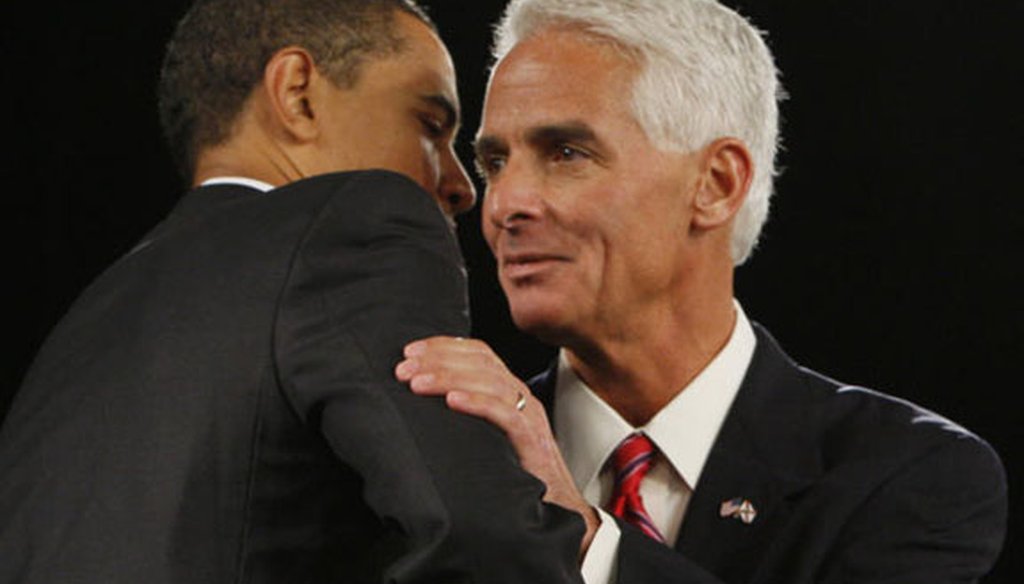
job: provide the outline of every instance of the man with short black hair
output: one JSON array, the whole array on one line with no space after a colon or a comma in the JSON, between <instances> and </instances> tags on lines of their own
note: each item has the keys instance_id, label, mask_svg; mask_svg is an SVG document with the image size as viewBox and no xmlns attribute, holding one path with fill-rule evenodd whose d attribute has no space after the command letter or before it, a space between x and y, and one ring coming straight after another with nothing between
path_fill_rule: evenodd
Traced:
<instances>
[{"instance_id":1,"label":"man with short black hair","mask_svg":"<svg viewBox=\"0 0 1024 584\"><path fill-rule=\"evenodd\" d=\"M84 292L41 349L0 432L0 584L34 584L62 582L184 584L246 582L578 582L579 517L541 502L543 485L520 468L501 431L411 394L390 376L405 343L430 334L467 335L469 327L464 270L452 229L453 216L473 206L474 191L452 149L460 117L455 75L448 53L424 13L408 0L202 0L184 17L169 46L160 84L161 120L175 156L193 188L168 217Z\"/></svg>"}]
</instances>

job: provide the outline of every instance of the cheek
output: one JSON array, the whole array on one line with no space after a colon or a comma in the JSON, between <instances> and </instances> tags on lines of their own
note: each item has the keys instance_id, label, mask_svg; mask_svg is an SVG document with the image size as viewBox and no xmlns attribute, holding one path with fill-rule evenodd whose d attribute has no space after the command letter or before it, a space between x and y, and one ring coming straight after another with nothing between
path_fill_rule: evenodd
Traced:
<instances>
[{"instance_id":1,"label":"cheek","mask_svg":"<svg viewBox=\"0 0 1024 584\"><path fill-rule=\"evenodd\" d=\"M489 220L485 209L481 206L480 210L481 220L481 230L484 238L493 255L495 252L497 230ZM485 200L487 200L485 194Z\"/></svg>"},{"instance_id":2,"label":"cheek","mask_svg":"<svg viewBox=\"0 0 1024 584\"><path fill-rule=\"evenodd\" d=\"M553 213L563 233L569 236L587 253L602 258L615 249L617 241L627 236L637 228L631 219L635 211L635 204L630 194L622 189L613 188L588 189L556 202L557 208Z\"/></svg>"},{"instance_id":3,"label":"cheek","mask_svg":"<svg viewBox=\"0 0 1024 584\"><path fill-rule=\"evenodd\" d=\"M396 140L390 152L394 165L425 189L433 193L438 187L440 172L439 156L436 146L428 139L418 135L413 136L405 136L400 140Z\"/></svg>"},{"instance_id":4,"label":"cheek","mask_svg":"<svg viewBox=\"0 0 1024 584\"><path fill-rule=\"evenodd\" d=\"M608 292L608 288L629 287L635 271L645 269L641 266L650 260L648 255L657 251L647 247L652 225L644 212L644 202L640 194L628 188L610 187L589 192L573 210L566 212L566 230L571 232L579 247L584 271L580 275L583 285L593 289Z\"/></svg>"},{"instance_id":5,"label":"cheek","mask_svg":"<svg viewBox=\"0 0 1024 584\"><path fill-rule=\"evenodd\" d=\"M377 153L384 162L381 166L401 173L409 177L426 190L433 192L437 189L440 175L439 168L439 158L436 147L426 138L416 135L407 135L396 134L392 135L385 150Z\"/></svg>"},{"instance_id":6,"label":"cheek","mask_svg":"<svg viewBox=\"0 0 1024 584\"><path fill-rule=\"evenodd\" d=\"M421 169L424 177L429 183L431 189L436 189L440 180L441 171L440 164L440 154L436 144L431 140L426 137L421 136L418 141L419 145L419 158L421 161Z\"/></svg>"}]
</instances>

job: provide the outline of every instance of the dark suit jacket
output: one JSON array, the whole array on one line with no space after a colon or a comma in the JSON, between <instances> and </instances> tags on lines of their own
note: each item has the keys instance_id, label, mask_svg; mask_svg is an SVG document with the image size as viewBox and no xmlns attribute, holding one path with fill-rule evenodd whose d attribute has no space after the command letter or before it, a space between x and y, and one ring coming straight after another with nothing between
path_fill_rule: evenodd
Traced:
<instances>
[{"instance_id":1,"label":"dark suit jacket","mask_svg":"<svg viewBox=\"0 0 1024 584\"><path fill-rule=\"evenodd\" d=\"M464 268L452 233L431 197L401 175L375 171L318 176L264 194L239 186L209 186L193 191L134 251L116 263L82 294L45 344L27 376L0 433L0 584L49 584L405 582L563 582L579 580L577 558L583 522L565 510L541 504L542 485L521 470L503 434L485 422L449 411L439 399L418 398L392 378L404 343L430 334L467 335L469 330Z\"/></svg>"},{"instance_id":2,"label":"dark suit jacket","mask_svg":"<svg viewBox=\"0 0 1024 584\"><path fill-rule=\"evenodd\" d=\"M907 402L863 388L844 386L792 362L764 329L756 325L757 347L742 386L715 442L690 503L674 550L655 542L631 526L620 523L619 584L744 583L811 584L853 583L931 584L975 581L991 568L1003 543L1007 507L1005 475L998 457L985 442L949 421ZM758 513L749 526L735 518L720 516L721 503L734 498L749 499ZM534 391L550 407L556 369L533 380Z\"/></svg>"}]
</instances>

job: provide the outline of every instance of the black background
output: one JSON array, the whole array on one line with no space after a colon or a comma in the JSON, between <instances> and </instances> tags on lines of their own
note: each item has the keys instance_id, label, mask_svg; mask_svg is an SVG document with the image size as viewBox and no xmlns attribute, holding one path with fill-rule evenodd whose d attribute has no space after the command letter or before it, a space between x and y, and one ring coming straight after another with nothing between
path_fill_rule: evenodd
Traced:
<instances>
[{"instance_id":1,"label":"black background","mask_svg":"<svg viewBox=\"0 0 1024 584\"><path fill-rule=\"evenodd\" d=\"M987 583L1015 583L1022 569L1019 529L1024 463L1019 369L1024 351L1024 316L1019 289L1024 232L1022 190L1023 4L1019 1L737 0L728 2L766 29L790 98L782 107L785 148L773 212L759 251L738 273L737 294L749 316L767 326L797 360L839 379L887 391L943 413L988 439L1002 456L1011 480L1011 535L1002 558ZM164 41L188 2L69 2L5 3L0 50L3 77L2 236L7 339L0 370L0 416L42 339L82 288L168 211L182 191L158 135L154 88ZM468 143L477 125L488 63L489 32L504 0L434 0L429 3L458 67L466 121L459 153L469 162ZM479 215L471 212L459 226L469 265L476 334L491 342L518 374L530 374L542 368L553 352L513 330L478 228Z\"/></svg>"}]
</instances>

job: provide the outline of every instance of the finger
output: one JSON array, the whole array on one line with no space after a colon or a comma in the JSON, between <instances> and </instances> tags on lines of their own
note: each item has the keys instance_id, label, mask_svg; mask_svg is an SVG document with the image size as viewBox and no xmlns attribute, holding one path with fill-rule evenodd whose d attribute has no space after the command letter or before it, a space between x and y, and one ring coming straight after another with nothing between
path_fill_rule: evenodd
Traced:
<instances>
[{"instance_id":1,"label":"finger","mask_svg":"<svg viewBox=\"0 0 1024 584\"><path fill-rule=\"evenodd\" d=\"M419 362L415 359L405 359L396 365L394 372L396 379L403 382L409 382L414 375L419 371Z\"/></svg>"},{"instance_id":2,"label":"finger","mask_svg":"<svg viewBox=\"0 0 1024 584\"><path fill-rule=\"evenodd\" d=\"M517 438L521 441L528 432L527 425L529 421L522 413L516 409L515 404L491 395L458 391L447 393L446 402L451 409L458 412L478 417L488 421L503 430L513 443L516 450L522 455L521 449L526 444L517 444Z\"/></svg>"},{"instance_id":3,"label":"finger","mask_svg":"<svg viewBox=\"0 0 1024 584\"><path fill-rule=\"evenodd\" d=\"M403 352L407 356L416 356L432 352L454 352L458 353L475 352L480 352L487 349L487 345L478 340L461 337L435 336L413 341L406 345Z\"/></svg>"},{"instance_id":4,"label":"finger","mask_svg":"<svg viewBox=\"0 0 1024 584\"><path fill-rule=\"evenodd\" d=\"M501 369L506 370L504 363L487 344L480 340L454 337L433 337L412 342L405 347L403 351L404 357L417 359L426 362L434 362L443 363L463 359L489 365Z\"/></svg>"},{"instance_id":5,"label":"finger","mask_svg":"<svg viewBox=\"0 0 1024 584\"><path fill-rule=\"evenodd\" d=\"M477 371L482 372L496 367L487 360L480 359L470 354L462 354L450 352L435 352L428 354L421 354L417 356L408 356L396 365L394 372L397 379L408 382L416 375L448 371L470 373ZM498 371L492 374L498 375Z\"/></svg>"},{"instance_id":6,"label":"finger","mask_svg":"<svg viewBox=\"0 0 1024 584\"><path fill-rule=\"evenodd\" d=\"M513 404L517 395L527 394L529 390L517 379L504 371L496 371L490 367L470 367L466 368L452 367L430 367L422 368L417 365L412 365L417 370L408 377L409 388L415 393L422 395L442 395L454 391L460 391L468 393L488 395Z\"/></svg>"},{"instance_id":7,"label":"finger","mask_svg":"<svg viewBox=\"0 0 1024 584\"><path fill-rule=\"evenodd\" d=\"M513 395L524 388L521 381L512 374L484 343L474 341L482 350L461 350L450 344L451 338L434 338L424 343L419 350L396 365L395 376L401 381L410 383L414 390L432 395L456 389L489 393L499 395L509 392Z\"/></svg>"}]
</instances>

